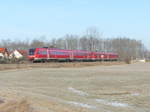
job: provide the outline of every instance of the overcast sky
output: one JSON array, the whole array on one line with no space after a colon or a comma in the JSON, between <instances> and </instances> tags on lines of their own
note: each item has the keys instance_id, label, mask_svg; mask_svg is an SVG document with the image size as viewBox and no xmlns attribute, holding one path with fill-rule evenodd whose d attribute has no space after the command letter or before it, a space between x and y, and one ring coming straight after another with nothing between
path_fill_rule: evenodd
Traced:
<instances>
[{"instance_id":1,"label":"overcast sky","mask_svg":"<svg viewBox=\"0 0 150 112\"><path fill-rule=\"evenodd\" d=\"M15 39L29 39L37 37L44 35L48 38L53 37L60 37L66 34L82 34L89 27L93 26L97 27L104 37L110 37L108 38L119 36L124 36L141 40L146 44L146 46L150 48L150 13L149 15L150 7L150 0L4 0L0 2L0 39L4 39L8 38Z\"/></svg>"}]
</instances>

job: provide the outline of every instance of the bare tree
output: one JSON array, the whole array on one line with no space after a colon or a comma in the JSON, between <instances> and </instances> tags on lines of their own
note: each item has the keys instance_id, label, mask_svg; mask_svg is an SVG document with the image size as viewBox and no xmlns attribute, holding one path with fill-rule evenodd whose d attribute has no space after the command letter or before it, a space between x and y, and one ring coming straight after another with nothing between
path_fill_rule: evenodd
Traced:
<instances>
[{"instance_id":1,"label":"bare tree","mask_svg":"<svg viewBox=\"0 0 150 112\"><path fill-rule=\"evenodd\" d=\"M102 38L97 28L95 27L91 27L87 29L85 34L83 35L77 36L79 35L72 35L68 34L63 37L59 38L52 38L52 39L48 41L43 41L45 40L45 36L32 40L20 41L13 41L9 39L4 39L0 41L0 47L5 47L11 49L9 50L20 49L25 49L41 47L45 47L65 49L77 49L93 51L106 52L115 52L119 54L120 58L120 60L130 59L145 58L150 58L150 51L145 48L144 44L140 41L135 39L131 39L126 37L119 37L111 39L106 38Z\"/></svg>"},{"instance_id":2,"label":"bare tree","mask_svg":"<svg viewBox=\"0 0 150 112\"><path fill-rule=\"evenodd\" d=\"M45 45L45 43L44 42L40 40L34 39L31 43L31 45L30 43L31 48L44 47Z\"/></svg>"}]
</instances>

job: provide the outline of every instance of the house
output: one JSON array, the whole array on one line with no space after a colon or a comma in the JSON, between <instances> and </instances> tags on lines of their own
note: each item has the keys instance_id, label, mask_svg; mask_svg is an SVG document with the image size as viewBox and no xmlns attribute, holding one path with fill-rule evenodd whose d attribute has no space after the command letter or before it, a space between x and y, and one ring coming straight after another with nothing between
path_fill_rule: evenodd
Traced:
<instances>
[{"instance_id":1,"label":"house","mask_svg":"<svg viewBox=\"0 0 150 112\"><path fill-rule=\"evenodd\" d=\"M10 53L9 57L10 59L14 58L19 59L23 58L27 58L27 54L28 55L26 50L15 50L11 52Z\"/></svg>"},{"instance_id":2,"label":"house","mask_svg":"<svg viewBox=\"0 0 150 112\"><path fill-rule=\"evenodd\" d=\"M8 58L9 56L9 54L7 48L0 48L0 58Z\"/></svg>"}]
</instances>

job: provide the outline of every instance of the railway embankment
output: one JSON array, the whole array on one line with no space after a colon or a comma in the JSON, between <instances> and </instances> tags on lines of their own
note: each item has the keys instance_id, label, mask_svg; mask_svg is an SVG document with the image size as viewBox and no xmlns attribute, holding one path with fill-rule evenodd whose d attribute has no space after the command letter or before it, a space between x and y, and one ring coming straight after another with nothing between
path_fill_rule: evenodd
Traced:
<instances>
[{"instance_id":1,"label":"railway embankment","mask_svg":"<svg viewBox=\"0 0 150 112\"><path fill-rule=\"evenodd\" d=\"M3 70L8 70L19 69L34 68L64 68L62 67L66 68L67 66L67 68L71 67L69 68L76 67L76 68L81 67L96 66L105 66L120 65L125 64L125 62L51 62L49 63L30 63L14 64L0 64L0 68L1 72Z\"/></svg>"}]
</instances>

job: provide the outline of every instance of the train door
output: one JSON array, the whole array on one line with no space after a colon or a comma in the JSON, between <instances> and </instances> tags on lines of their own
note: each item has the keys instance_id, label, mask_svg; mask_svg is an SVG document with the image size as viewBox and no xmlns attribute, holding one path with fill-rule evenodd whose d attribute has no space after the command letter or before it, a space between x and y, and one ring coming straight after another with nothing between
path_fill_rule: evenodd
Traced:
<instances>
[{"instance_id":1,"label":"train door","mask_svg":"<svg viewBox=\"0 0 150 112\"><path fill-rule=\"evenodd\" d=\"M110 60L110 54L107 54L107 61Z\"/></svg>"},{"instance_id":2,"label":"train door","mask_svg":"<svg viewBox=\"0 0 150 112\"><path fill-rule=\"evenodd\" d=\"M95 60L95 53L92 53L92 60Z\"/></svg>"},{"instance_id":3,"label":"train door","mask_svg":"<svg viewBox=\"0 0 150 112\"><path fill-rule=\"evenodd\" d=\"M47 49L47 59L50 59L50 51L51 50Z\"/></svg>"},{"instance_id":4,"label":"train door","mask_svg":"<svg viewBox=\"0 0 150 112\"><path fill-rule=\"evenodd\" d=\"M105 58L104 54L101 54L100 58L102 62L103 60L104 62L104 56Z\"/></svg>"},{"instance_id":5,"label":"train door","mask_svg":"<svg viewBox=\"0 0 150 112\"><path fill-rule=\"evenodd\" d=\"M45 49L40 49L38 52L39 58L44 59L48 58L47 57L47 50Z\"/></svg>"},{"instance_id":6,"label":"train door","mask_svg":"<svg viewBox=\"0 0 150 112\"><path fill-rule=\"evenodd\" d=\"M69 56L70 60L73 60L74 59L74 55L72 51L71 51Z\"/></svg>"}]
</instances>

